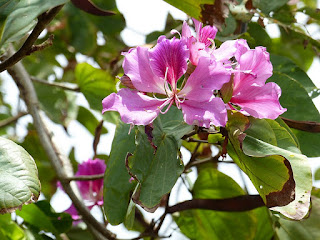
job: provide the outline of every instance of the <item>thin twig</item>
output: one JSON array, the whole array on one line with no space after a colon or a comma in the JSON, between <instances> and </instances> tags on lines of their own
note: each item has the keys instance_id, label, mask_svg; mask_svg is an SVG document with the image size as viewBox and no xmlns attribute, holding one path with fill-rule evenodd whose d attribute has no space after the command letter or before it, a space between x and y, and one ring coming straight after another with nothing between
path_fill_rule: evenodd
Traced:
<instances>
[{"instance_id":1,"label":"thin twig","mask_svg":"<svg viewBox=\"0 0 320 240\"><path fill-rule=\"evenodd\" d=\"M244 195L238 197L222 199L194 199L179 203L168 208L167 211L169 213L179 212L192 209L203 209L220 211L233 212L248 211L260 207L265 206L265 205L260 195Z\"/></svg>"},{"instance_id":2,"label":"thin twig","mask_svg":"<svg viewBox=\"0 0 320 240\"><path fill-rule=\"evenodd\" d=\"M34 52L39 51L41 51L50 46L52 46L53 42L54 36L52 33L47 40L40 44L36 45L32 45L30 49L26 54L26 55L30 55Z\"/></svg>"},{"instance_id":3,"label":"thin twig","mask_svg":"<svg viewBox=\"0 0 320 240\"><path fill-rule=\"evenodd\" d=\"M62 83L52 82L52 83L42 79L37 78L32 76L31 79L32 81L42 84L54 87L56 87L66 90L71 91L80 92L80 87L76 85L72 86L68 86L64 83Z\"/></svg>"},{"instance_id":4,"label":"thin twig","mask_svg":"<svg viewBox=\"0 0 320 240\"><path fill-rule=\"evenodd\" d=\"M90 181L94 180L103 179L104 175L105 174L99 174L95 175L82 175L70 177L65 178L65 181Z\"/></svg>"},{"instance_id":5,"label":"thin twig","mask_svg":"<svg viewBox=\"0 0 320 240\"><path fill-rule=\"evenodd\" d=\"M69 159L59 152L58 148L53 141L50 133L43 119L40 114L39 102L33 85L29 75L21 62L19 62L7 70L12 77L19 89L21 97L23 98L33 119L34 125L39 136L40 141L49 158L52 165L57 174L57 176L61 183L65 191L69 196L77 210L82 216L85 222L93 227L106 238L112 240L116 239L114 234L109 232L106 228L93 217L88 209L76 195L76 188L72 188L69 181L64 180L69 177L72 171L72 167ZM10 55L13 55L14 50L10 47L8 51ZM72 186L76 186L75 182Z\"/></svg>"},{"instance_id":6,"label":"thin twig","mask_svg":"<svg viewBox=\"0 0 320 240\"><path fill-rule=\"evenodd\" d=\"M0 122L0 128L7 126L15 122L22 117L28 114L27 112L19 112L18 114L9 118L5 119L1 121Z\"/></svg>"},{"instance_id":7,"label":"thin twig","mask_svg":"<svg viewBox=\"0 0 320 240\"><path fill-rule=\"evenodd\" d=\"M184 139L188 142L192 142L205 143L209 143L208 140L195 139L190 137L186 139Z\"/></svg>"},{"instance_id":8,"label":"thin twig","mask_svg":"<svg viewBox=\"0 0 320 240\"><path fill-rule=\"evenodd\" d=\"M8 58L0 64L0 72L1 72L12 66L18 62L29 53L32 48L33 45L38 38L38 37L45 28L52 20L61 9L64 5L60 5L54 8L53 8L47 12L44 13L38 17L38 22L34 28L32 32L27 39L20 49L13 55Z\"/></svg>"}]
</instances>

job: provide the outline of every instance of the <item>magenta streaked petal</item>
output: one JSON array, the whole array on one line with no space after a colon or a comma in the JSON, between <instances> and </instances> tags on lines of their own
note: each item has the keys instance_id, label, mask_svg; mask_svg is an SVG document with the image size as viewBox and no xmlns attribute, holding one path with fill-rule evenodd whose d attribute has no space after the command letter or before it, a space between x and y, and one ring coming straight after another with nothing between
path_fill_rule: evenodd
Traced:
<instances>
[{"instance_id":1,"label":"magenta streaked petal","mask_svg":"<svg viewBox=\"0 0 320 240\"><path fill-rule=\"evenodd\" d=\"M74 205L73 204L66 210L64 211L71 215L72 219L74 220L73 224L78 224L80 221L79 222L80 218L80 217Z\"/></svg>"},{"instance_id":2,"label":"magenta streaked petal","mask_svg":"<svg viewBox=\"0 0 320 240\"><path fill-rule=\"evenodd\" d=\"M142 47L139 47L132 49L127 53L124 54L125 56L123 64L124 73L130 78L132 83L137 90L144 92L152 92L156 93L165 94L164 88L164 84L163 79L161 79L157 76L155 74L152 70L150 66L149 53L149 49Z\"/></svg>"},{"instance_id":3,"label":"magenta streaked petal","mask_svg":"<svg viewBox=\"0 0 320 240\"><path fill-rule=\"evenodd\" d=\"M150 58L150 64L153 71L157 76L164 79L167 71L167 80L173 87L181 76L186 72L187 66L187 61L189 57L189 51L187 48L186 41L174 38L170 40L166 39L162 36L163 37L159 37L158 44L154 48L150 50L149 54Z\"/></svg>"},{"instance_id":4,"label":"magenta streaked petal","mask_svg":"<svg viewBox=\"0 0 320 240\"><path fill-rule=\"evenodd\" d=\"M212 124L216 126L225 126L227 121L227 111L225 105L221 99L212 97L209 101L202 102L190 100L185 100L181 105L184 118L185 122L190 125L196 125L204 127L209 128Z\"/></svg>"},{"instance_id":5,"label":"magenta streaked petal","mask_svg":"<svg viewBox=\"0 0 320 240\"><path fill-rule=\"evenodd\" d=\"M246 113L244 114L250 115L257 118L262 118L275 119L287 110L281 106L279 102L279 98L281 94L281 88L275 83L271 82L261 86L251 86L243 87L239 93L231 98L230 102L236 105L241 107L241 112Z\"/></svg>"},{"instance_id":6,"label":"magenta streaked petal","mask_svg":"<svg viewBox=\"0 0 320 240\"><path fill-rule=\"evenodd\" d=\"M208 101L212 96L214 90L220 90L224 83L228 82L230 79L231 72L225 69L225 68L221 62L217 62L212 59L205 57L201 57L197 66L194 71L187 80L186 84L183 88L178 95L182 98L188 99L201 102L204 101Z\"/></svg>"},{"instance_id":7,"label":"magenta streaked petal","mask_svg":"<svg viewBox=\"0 0 320 240\"><path fill-rule=\"evenodd\" d=\"M240 67L239 68L240 71L247 71L250 73L239 73L234 82L234 89L245 85L246 86L254 84L259 86L263 86L268 78L273 75L272 74L273 67L270 61L269 54L264 47L257 47L254 49L250 49L240 56L238 62Z\"/></svg>"},{"instance_id":8,"label":"magenta streaked petal","mask_svg":"<svg viewBox=\"0 0 320 240\"><path fill-rule=\"evenodd\" d=\"M217 29L215 26L206 26L202 28L198 34L199 34L199 41L205 44L206 47L210 47L208 46L212 45L212 41L215 37L218 30Z\"/></svg>"},{"instance_id":9,"label":"magenta streaked petal","mask_svg":"<svg viewBox=\"0 0 320 240\"><path fill-rule=\"evenodd\" d=\"M187 38L191 37L191 31L189 26L185 20L183 23L182 30L182 34L181 34L183 38Z\"/></svg>"},{"instance_id":10,"label":"magenta streaked petal","mask_svg":"<svg viewBox=\"0 0 320 240\"><path fill-rule=\"evenodd\" d=\"M113 93L107 97L103 99L102 103L103 107L102 114L106 111L117 111L120 113L121 119L124 123L138 125L147 125L151 123L158 115L160 111L159 108L163 102L167 99L161 100L155 99L136 91L127 89L121 89L117 94Z\"/></svg>"},{"instance_id":11,"label":"magenta streaked petal","mask_svg":"<svg viewBox=\"0 0 320 240\"><path fill-rule=\"evenodd\" d=\"M190 52L190 61L193 65L197 66L199 61L200 57L205 56L210 57L210 55L207 51L203 50L205 49L205 44L197 41L196 40L194 37L190 37L188 40L188 45Z\"/></svg>"}]
</instances>

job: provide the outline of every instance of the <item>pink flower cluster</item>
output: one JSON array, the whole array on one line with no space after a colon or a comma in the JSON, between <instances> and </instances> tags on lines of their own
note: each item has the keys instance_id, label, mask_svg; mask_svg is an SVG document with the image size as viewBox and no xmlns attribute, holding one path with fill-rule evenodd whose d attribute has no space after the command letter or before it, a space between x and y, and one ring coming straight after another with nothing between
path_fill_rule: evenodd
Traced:
<instances>
[{"instance_id":1,"label":"pink flower cluster","mask_svg":"<svg viewBox=\"0 0 320 240\"><path fill-rule=\"evenodd\" d=\"M124 54L123 68L126 79L130 81L131 88L123 88L117 93L113 93L102 100L103 113L107 111L118 111L123 122L134 125L149 125L161 113L166 113L173 104L182 111L185 122L191 125L198 125L203 127L218 126L225 126L227 121L227 110L236 110L246 115L250 115L257 118L264 118L275 119L286 110L280 105L279 100L281 90L278 85L272 82L266 83L267 79L272 75L272 65L269 59L269 54L264 47L257 47L251 50L244 39L226 41L216 50L213 40L217 32L215 26L208 26L202 27L202 23L194 19L196 36L192 35L190 27L184 22L180 39L175 38L167 39L163 36L159 37L157 45L151 49L144 47L137 47ZM224 92L231 92L230 97L222 99ZM227 86L227 91L221 91L222 86Z\"/></svg>"}]
</instances>

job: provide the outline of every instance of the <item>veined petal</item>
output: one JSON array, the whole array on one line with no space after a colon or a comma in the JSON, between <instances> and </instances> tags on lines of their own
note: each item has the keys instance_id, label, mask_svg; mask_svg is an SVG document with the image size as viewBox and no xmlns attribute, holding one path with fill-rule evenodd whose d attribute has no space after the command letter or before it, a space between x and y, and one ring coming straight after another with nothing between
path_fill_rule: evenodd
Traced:
<instances>
[{"instance_id":1,"label":"veined petal","mask_svg":"<svg viewBox=\"0 0 320 240\"><path fill-rule=\"evenodd\" d=\"M279 102L279 98L281 94L281 89L276 83L270 82L262 86L250 86L243 88L241 92L231 98L230 102L241 107L241 111L245 114L250 115L257 118L262 118L275 119L287 110L281 106Z\"/></svg>"},{"instance_id":2,"label":"veined petal","mask_svg":"<svg viewBox=\"0 0 320 240\"><path fill-rule=\"evenodd\" d=\"M225 105L221 99L212 97L209 101L202 102L191 100L185 100L182 104L181 102L182 111L184 118L185 122L190 125L196 125L204 127L209 128L211 124L218 126L225 126L227 121L227 111Z\"/></svg>"},{"instance_id":3,"label":"veined petal","mask_svg":"<svg viewBox=\"0 0 320 240\"><path fill-rule=\"evenodd\" d=\"M184 98L200 102L204 101L208 101L212 96L214 90L218 90L222 87L224 83L228 82L230 79L231 72L226 70L222 63L214 60L207 57L201 57L197 66L192 74L191 74L182 90L177 94L182 98Z\"/></svg>"},{"instance_id":4,"label":"veined petal","mask_svg":"<svg viewBox=\"0 0 320 240\"><path fill-rule=\"evenodd\" d=\"M181 34L183 38L188 38L192 36L191 33L190 27L189 26L185 20L183 23L182 30L182 34Z\"/></svg>"},{"instance_id":5,"label":"veined petal","mask_svg":"<svg viewBox=\"0 0 320 240\"><path fill-rule=\"evenodd\" d=\"M269 54L264 47L257 47L254 49L250 49L240 56L238 61L239 65L239 71L247 71L250 73L239 73L237 77L235 77L234 84L234 90L241 86L242 87L246 87L253 84L263 86L268 78L272 76L272 72L273 68L270 59Z\"/></svg>"},{"instance_id":6,"label":"veined petal","mask_svg":"<svg viewBox=\"0 0 320 240\"><path fill-rule=\"evenodd\" d=\"M152 49L151 49L149 54L150 58L150 64L153 71L157 76L163 79L167 76L167 81L172 85L170 86L175 86L180 77L186 72L187 68L187 61L189 57L189 51L187 48L186 41L174 38L173 37L170 41L163 36L159 37L157 45Z\"/></svg>"},{"instance_id":7,"label":"veined petal","mask_svg":"<svg viewBox=\"0 0 320 240\"><path fill-rule=\"evenodd\" d=\"M102 113L109 111L117 111L120 113L121 119L124 123L138 125L147 125L151 123L158 115L160 111L159 107L166 101L166 99L162 100L155 99L136 91L123 88L117 94L113 93L107 97L103 99L102 103L103 107Z\"/></svg>"},{"instance_id":8,"label":"veined petal","mask_svg":"<svg viewBox=\"0 0 320 240\"><path fill-rule=\"evenodd\" d=\"M152 92L156 93L165 94L164 85L163 79L162 79L155 75L150 66L149 49L144 47L136 47L138 48L131 49L125 56L123 64L124 73L130 78L132 83L137 90L144 92Z\"/></svg>"},{"instance_id":9,"label":"veined petal","mask_svg":"<svg viewBox=\"0 0 320 240\"><path fill-rule=\"evenodd\" d=\"M199 37L199 41L205 44L206 47L209 47L212 43L213 42L209 40L211 39L212 41L215 37L218 30L215 26L205 26L200 30Z\"/></svg>"},{"instance_id":10,"label":"veined petal","mask_svg":"<svg viewBox=\"0 0 320 240\"><path fill-rule=\"evenodd\" d=\"M241 55L245 53L246 51L250 49L245 39L238 39L236 40L230 40L223 42L219 48L214 50L213 53L214 56L217 61L221 61L223 62L227 61L231 58L234 57L238 60L240 56Z\"/></svg>"}]
</instances>

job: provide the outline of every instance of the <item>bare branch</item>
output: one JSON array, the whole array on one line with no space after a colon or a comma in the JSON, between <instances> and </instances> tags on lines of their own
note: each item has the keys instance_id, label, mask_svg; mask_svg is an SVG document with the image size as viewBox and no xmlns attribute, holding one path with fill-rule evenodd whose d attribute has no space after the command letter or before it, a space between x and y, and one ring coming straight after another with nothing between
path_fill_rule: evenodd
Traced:
<instances>
[{"instance_id":1,"label":"bare branch","mask_svg":"<svg viewBox=\"0 0 320 240\"><path fill-rule=\"evenodd\" d=\"M52 46L53 42L54 36L52 33L47 40L40 44L36 45L32 45L30 50L25 54L28 55L29 55L33 53L33 52L40 51L50 46Z\"/></svg>"},{"instance_id":2,"label":"bare branch","mask_svg":"<svg viewBox=\"0 0 320 240\"><path fill-rule=\"evenodd\" d=\"M61 9L64 5L60 5L54 8L53 8L47 12L44 13L38 17L38 22L32 32L27 39L20 49L13 55L8 58L0 64L0 72L1 72L12 66L18 62L24 57L29 54L35 41L39 38L38 37L44 29L52 20Z\"/></svg>"},{"instance_id":3,"label":"bare branch","mask_svg":"<svg viewBox=\"0 0 320 240\"><path fill-rule=\"evenodd\" d=\"M248 211L260 207L265 206L265 205L260 195L246 195L232 198L222 199L194 199L179 203L170 207L168 207L167 212L168 213L180 212L185 210L196 209L203 209L220 211L233 212Z\"/></svg>"},{"instance_id":4,"label":"bare branch","mask_svg":"<svg viewBox=\"0 0 320 240\"><path fill-rule=\"evenodd\" d=\"M0 128L7 126L15 122L20 118L28 114L27 112L20 112L15 116L11 117L4 120L0 121Z\"/></svg>"},{"instance_id":5,"label":"bare branch","mask_svg":"<svg viewBox=\"0 0 320 240\"><path fill-rule=\"evenodd\" d=\"M44 120L42 118L40 114L39 102L33 85L29 75L25 69L21 62L19 62L7 70L12 77L19 89L22 97L26 104L33 119L34 125L39 136L40 141L48 156L53 167L57 174L57 176L61 183L66 193L68 194L77 210L82 216L85 222L93 227L106 238L112 240L116 239L115 235L107 230L106 228L93 217L88 209L76 195L77 190L72 188L69 181L66 180L73 172L70 160L62 154L59 151L52 139L51 133L49 132ZM13 55L13 50L11 46L9 49L9 54ZM76 186L75 182L72 186ZM99 235L97 238L101 239Z\"/></svg>"},{"instance_id":6,"label":"bare branch","mask_svg":"<svg viewBox=\"0 0 320 240\"><path fill-rule=\"evenodd\" d=\"M94 180L103 179L104 175L105 174L99 174L95 175L82 175L70 177L65 178L65 180L70 182L71 181L90 181Z\"/></svg>"},{"instance_id":7,"label":"bare branch","mask_svg":"<svg viewBox=\"0 0 320 240\"><path fill-rule=\"evenodd\" d=\"M38 77L31 77L31 80L38 83L54 87L57 87L65 90L77 92L80 92L80 87L76 85L74 86L67 86L66 84L62 83L57 83L55 82L51 83L45 80L37 78Z\"/></svg>"}]
</instances>

